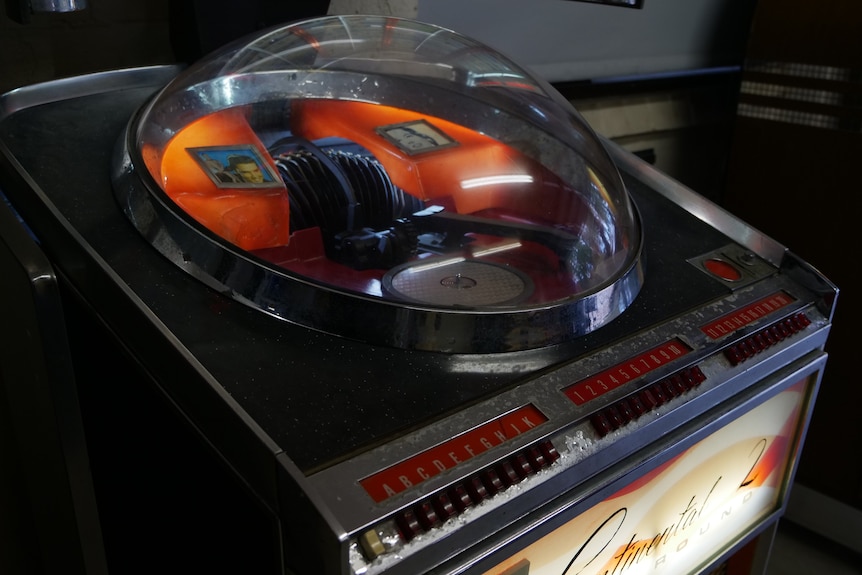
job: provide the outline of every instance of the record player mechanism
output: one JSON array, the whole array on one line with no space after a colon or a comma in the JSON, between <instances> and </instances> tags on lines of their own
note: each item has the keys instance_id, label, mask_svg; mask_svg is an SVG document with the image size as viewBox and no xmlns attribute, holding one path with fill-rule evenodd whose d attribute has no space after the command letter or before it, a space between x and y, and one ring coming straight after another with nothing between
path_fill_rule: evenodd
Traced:
<instances>
[{"instance_id":1,"label":"record player mechanism","mask_svg":"<svg viewBox=\"0 0 862 575\"><path fill-rule=\"evenodd\" d=\"M444 29L411 21L369 16L323 18L289 25L232 45L188 69L163 89L133 118L122 145L115 180L116 193L132 222L163 254L210 285L262 311L308 327L374 343L450 352L504 352L560 343L592 331L619 315L633 300L642 284L640 223L615 166L586 122L555 90L492 49Z\"/></svg>"}]
</instances>

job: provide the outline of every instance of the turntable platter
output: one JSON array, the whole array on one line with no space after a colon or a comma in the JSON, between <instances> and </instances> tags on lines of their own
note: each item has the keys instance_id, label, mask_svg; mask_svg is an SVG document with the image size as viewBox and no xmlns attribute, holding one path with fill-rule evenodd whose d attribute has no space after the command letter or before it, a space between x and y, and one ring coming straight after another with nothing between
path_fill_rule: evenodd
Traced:
<instances>
[{"instance_id":1,"label":"turntable platter","mask_svg":"<svg viewBox=\"0 0 862 575\"><path fill-rule=\"evenodd\" d=\"M398 298L417 303L450 307L461 307L476 308L489 306L514 305L524 300L532 291L532 283L527 276L512 268L490 263L459 259L447 259L413 264L392 270L383 277L384 290Z\"/></svg>"}]
</instances>

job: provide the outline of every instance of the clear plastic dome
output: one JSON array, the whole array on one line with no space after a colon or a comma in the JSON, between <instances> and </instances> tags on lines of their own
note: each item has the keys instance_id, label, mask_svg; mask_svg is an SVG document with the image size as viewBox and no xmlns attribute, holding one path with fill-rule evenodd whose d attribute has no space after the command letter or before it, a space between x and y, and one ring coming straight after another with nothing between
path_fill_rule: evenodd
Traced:
<instances>
[{"instance_id":1,"label":"clear plastic dome","mask_svg":"<svg viewBox=\"0 0 862 575\"><path fill-rule=\"evenodd\" d=\"M126 141L125 164L138 167L146 194L118 186L118 195L132 221L167 255L199 277L272 314L338 334L337 320L310 319L297 301L280 301L276 292L212 267L211 260L231 257L261 269L267 284L292 282L308 288L353 299L358 306L379 304L424 313L465 316L499 316L505 320L491 329L517 329L523 318L542 316L544 337L526 327L525 341L491 346L418 344L416 334L406 335L404 346L459 351L501 351L553 344L590 331L622 312L639 290L640 226L618 172L596 136L567 101L554 90L494 50L448 30L407 20L375 16L340 16L298 22L237 42L186 70L151 100L133 121ZM362 338L359 328L345 335ZM558 310L546 318L541 310ZM385 343L402 344L384 336Z\"/></svg>"}]
</instances>

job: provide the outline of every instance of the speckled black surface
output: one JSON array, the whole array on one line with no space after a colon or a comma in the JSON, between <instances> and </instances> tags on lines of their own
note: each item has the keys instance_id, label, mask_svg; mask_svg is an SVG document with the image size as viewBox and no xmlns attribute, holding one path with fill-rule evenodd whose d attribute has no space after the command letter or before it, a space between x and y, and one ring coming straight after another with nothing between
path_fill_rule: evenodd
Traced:
<instances>
[{"instance_id":1,"label":"speckled black surface","mask_svg":"<svg viewBox=\"0 0 862 575\"><path fill-rule=\"evenodd\" d=\"M173 265L154 250L127 221L115 201L110 176L113 148L130 116L152 90L131 88L24 109L0 122L0 138L36 185L36 191L23 182L2 181L3 190L31 227L60 271L125 344L163 389L215 444L234 442L235 452L253 451L241 442L258 441L268 445L259 451L285 451L302 470L314 469L507 388L534 374L536 365L555 366L726 294L726 289L684 261L728 243L727 238L630 178L626 182L645 222L646 281L640 295L622 316L588 336L555 348L484 358L479 371L456 369L464 357L376 347L299 327L265 315L218 294ZM244 411L259 429L246 433ZM518 371L521 359L533 372ZM507 369L494 369L501 360ZM261 441L267 435L275 444Z\"/></svg>"}]
</instances>

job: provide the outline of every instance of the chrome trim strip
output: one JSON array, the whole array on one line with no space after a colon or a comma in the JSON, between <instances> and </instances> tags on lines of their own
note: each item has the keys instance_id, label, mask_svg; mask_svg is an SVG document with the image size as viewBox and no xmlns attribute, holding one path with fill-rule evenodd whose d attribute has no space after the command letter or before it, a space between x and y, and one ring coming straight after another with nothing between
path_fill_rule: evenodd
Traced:
<instances>
[{"instance_id":1,"label":"chrome trim strip","mask_svg":"<svg viewBox=\"0 0 862 575\"><path fill-rule=\"evenodd\" d=\"M650 165L611 140L603 139L603 143L620 170L627 173L701 220L705 222L779 268L787 250L786 247L770 237L749 225L716 204L654 168Z\"/></svg>"},{"instance_id":2,"label":"chrome trim strip","mask_svg":"<svg viewBox=\"0 0 862 575\"><path fill-rule=\"evenodd\" d=\"M40 105L114 90L147 87L162 87L184 67L180 65L162 65L101 72L48 81L14 89L0 96L0 121L20 110Z\"/></svg>"}]
</instances>

